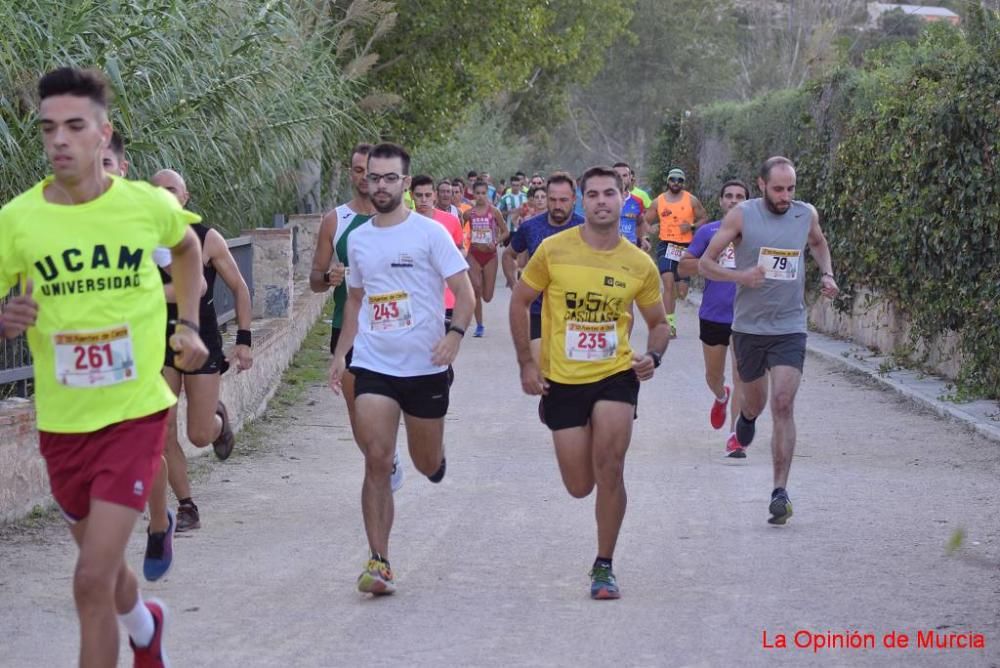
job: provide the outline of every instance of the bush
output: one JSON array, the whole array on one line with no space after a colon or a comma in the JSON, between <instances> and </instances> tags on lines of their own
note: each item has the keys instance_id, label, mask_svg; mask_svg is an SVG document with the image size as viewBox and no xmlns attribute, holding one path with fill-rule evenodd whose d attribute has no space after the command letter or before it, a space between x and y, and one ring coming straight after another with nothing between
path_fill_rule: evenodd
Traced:
<instances>
[{"instance_id":1,"label":"bush","mask_svg":"<svg viewBox=\"0 0 1000 668\"><path fill-rule=\"evenodd\" d=\"M732 173L747 179L766 156L783 153L798 163L800 197L814 203L820 212L844 295L837 306L847 309L859 288L870 288L894 302L912 320L912 338L928 340L953 330L959 334L963 365L957 381L962 391L1000 399L1000 311L1000 261L1000 210L997 206L1000 110L1000 21L995 14L972 8L965 36L944 24L928 26L916 47L902 42L876 54L863 69L846 68L800 89L775 93L746 104L724 104L698 109L691 120L687 141L660 142L659 150L672 153L653 157L658 162L696 163L700 193L712 197L719 181Z\"/></svg>"}]
</instances>

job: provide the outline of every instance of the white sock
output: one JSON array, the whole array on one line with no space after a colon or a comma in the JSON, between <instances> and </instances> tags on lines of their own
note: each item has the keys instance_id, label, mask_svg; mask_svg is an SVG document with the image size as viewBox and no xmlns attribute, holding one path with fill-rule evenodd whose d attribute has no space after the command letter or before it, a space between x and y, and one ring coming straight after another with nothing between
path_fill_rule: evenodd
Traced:
<instances>
[{"instance_id":1,"label":"white sock","mask_svg":"<svg viewBox=\"0 0 1000 668\"><path fill-rule=\"evenodd\" d=\"M146 606L140 595L133 610L123 615L117 615L127 631L129 636L137 647L148 647L152 641L155 631L155 624L152 614Z\"/></svg>"}]
</instances>

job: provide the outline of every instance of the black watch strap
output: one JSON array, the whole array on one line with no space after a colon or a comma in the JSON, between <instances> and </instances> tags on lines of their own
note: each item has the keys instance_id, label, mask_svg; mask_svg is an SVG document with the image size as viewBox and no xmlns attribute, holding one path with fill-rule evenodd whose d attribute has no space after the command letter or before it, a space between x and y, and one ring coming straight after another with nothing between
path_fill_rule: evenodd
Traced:
<instances>
[{"instance_id":1,"label":"black watch strap","mask_svg":"<svg viewBox=\"0 0 1000 668\"><path fill-rule=\"evenodd\" d=\"M649 350L646 354L650 356L653 360L654 364L654 368L659 368L662 362L662 356L655 351Z\"/></svg>"},{"instance_id":2,"label":"black watch strap","mask_svg":"<svg viewBox=\"0 0 1000 668\"><path fill-rule=\"evenodd\" d=\"M449 325L446 332L454 332L459 333L460 337L464 337L466 330L462 328L453 325Z\"/></svg>"}]
</instances>

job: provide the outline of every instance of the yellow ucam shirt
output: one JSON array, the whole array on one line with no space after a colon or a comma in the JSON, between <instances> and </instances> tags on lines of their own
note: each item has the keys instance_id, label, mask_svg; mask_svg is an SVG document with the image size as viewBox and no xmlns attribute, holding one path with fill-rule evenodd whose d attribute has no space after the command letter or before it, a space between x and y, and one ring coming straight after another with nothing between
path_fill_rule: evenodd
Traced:
<instances>
[{"instance_id":1,"label":"yellow ucam shirt","mask_svg":"<svg viewBox=\"0 0 1000 668\"><path fill-rule=\"evenodd\" d=\"M165 354L166 308L163 288L152 255L157 246L172 247L180 243L189 224L200 221L200 216L184 210L169 192L146 183L113 177L109 189L96 199L74 206L47 203L42 192L52 181L51 175L0 209L0 296L31 279L38 310L37 324L26 332L34 364L36 414L39 430L58 433L90 433L112 424L151 415L177 402L161 374Z\"/></svg>"},{"instance_id":2,"label":"yellow ucam shirt","mask_svg":"<svg viewBox=\"0 0 1000 668\"><path fill-rule=\"evenodd\" d=\"M628 336L633 301L643 308L655 305L661 299L659 274L650 257L634 244L622 238L614 249L605 251L593 249L582 237L582 226L565 230L545 239L528 262L521 277L528 286L543 293L542 307L541 370L544 378L566 384L592 383L632 367L632 350Z\"/></svg>"}]
</instances>

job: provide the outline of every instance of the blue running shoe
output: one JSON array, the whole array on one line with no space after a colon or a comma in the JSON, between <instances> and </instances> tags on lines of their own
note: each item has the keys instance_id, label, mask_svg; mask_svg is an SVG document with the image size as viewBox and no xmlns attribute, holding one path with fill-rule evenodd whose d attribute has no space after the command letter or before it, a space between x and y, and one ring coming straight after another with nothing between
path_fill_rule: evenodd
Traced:
<instances>
[{"instance_id":1,"label":"blue running shoe","mask_svg":"<svg viewBox=\"0 0 1000 668\"><path fill-rule=\"evenodd\" d=\"M484 336L484 332L485 330L484 325L480 324L476 326L473 336L476 337L482 337Z\"/></svg>"},{"instance_id":2,"label":"blue running shoe","mask_svg":"<svg viewBox=\"0 0 1000 668\"><path fill-rule=\"evenodd\" d=\"M769 511L771 516L768 520L769 524L784 525L793 514L792 504L786 490L782 488L778 488L773 492L769 507Z\"/></svg>"},{"instance_id":3,"label":"blue running shoe","mask_svg":"<svg viewBox=\"0 0 1000 668\"><path fill-rule=\"evenodd\" d=\"M147 530L147 543L143 566L143 574L145 579L150 582L154 582L166 575L172 565L172 540L175 529L175 521L174 514L168 510L168 527L166 531L151 533Z\"/></svg>"},{"instance_id":4,"label":"blue running shoe","mask_svg":"<svg viewBox=\"0 0 1000 668\"><path fill-rule=\"evenodd\" d=\"M620 591L613 573L610 567L595 565L590 573L591 579L591 598L597 600L610 600L620 598Z\"/></svg>"}]
</instances>

